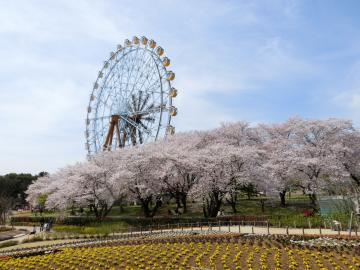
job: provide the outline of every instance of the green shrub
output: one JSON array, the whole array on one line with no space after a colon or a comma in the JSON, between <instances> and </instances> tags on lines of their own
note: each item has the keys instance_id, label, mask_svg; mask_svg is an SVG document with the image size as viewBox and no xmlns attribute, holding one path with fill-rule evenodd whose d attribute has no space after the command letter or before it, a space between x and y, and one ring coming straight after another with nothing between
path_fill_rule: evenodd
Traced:
<instances>
[{"instance_id":1,"label":"green shrub","mask_svg":"<svg viewBox=\"0 0 360 270\"><path fill-rule=\"evenodd\" d=\"M3 248L13 246L18 244L18 241L12 240L11 241L7 241L7 242L0 243L0 248Z\"/></svg>"},{"instance_id":2,"label":"green shrub","mask_svg":"<svg viewBox=\"0 0 360 270\"><path fill-rule=\"evenodd\" d=\"M100 228L94 227L84 227L81 231L81 233L88 234L94 234L98 233L98 229Z\"/></svg>"},{"instance_id":3,"label":"green shrub","mask_svg":"<svg viewBox=\"0 0 360 270\"><path fill-rule=\"evenodd\" d=\"M51 222L57 225L65 225L88 226L92 226L93 223L100 224L104 223L108 224L115 223L117 224L121 222L132 226L146 226L156 224L171 224L197 222L215 221L218 220L214 218L210 219L199 216L196 216L189 218L179 216L161 217L146 218L144 217L107 217L100 223L95 217L73 216L62 218L34 216L12 216L11 219L11 224L16 225L38 225L42 222ZM251 216L251 220L252 218L255 216Z\"/></svg>"},{"instance_id":4,"label":"green shrub","mask_svg":"<svg viewBox=\"0 0 360 270\"><path fill-rule=\"evenodd\" d=\"M10 227L1 226L0 228L0 232L1 232L9 231L14 230Z\"/></svg>"},{"instance_id":5,"label":"green shrub","mask_svg":"<svg viewBox=\"0 0 360 270\"><path fill-rule=\"evenodd\" d=\"M42 222L55 222L55 217L51 217L33 216L12 216L10 220L10 223L14 225L27 225L29 224L36 225Z\"/></svg>"},{"instance_id":6,"label":"green shrub","mask_svg":"<svg viewBox=\"0 0 360 270\"><path fill-rule=\"evenodd\" d=\"M107 235L114 232L118 232L123 230L127 228L128 226L129 225L123 222L106 222L102 223L93 223L89 224L86 226L64 225L54 225L53 230L57 232L62 232L80 234L84 234L91 235L98 234Z\"/></svg>"},{"instance_id":7,"label":"green shrub","mask_svg":"<svg viewBox=\"0 0 360 270\"><path fill-rule=\"evenodd\" d=\"M22 243L28 243L41 241L45 240L41 237L39 236L32 236L34 237L30 237L26 239L23 239Z\"/></svg>"}]
</instances>

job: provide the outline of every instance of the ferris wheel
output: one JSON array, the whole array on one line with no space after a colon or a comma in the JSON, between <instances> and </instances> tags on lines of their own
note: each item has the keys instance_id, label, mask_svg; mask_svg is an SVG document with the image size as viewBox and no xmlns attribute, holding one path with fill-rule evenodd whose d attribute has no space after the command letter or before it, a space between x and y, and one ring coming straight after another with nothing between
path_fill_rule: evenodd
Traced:
<instances>
[{"instance_id":1,"label":"ferris wheel","mask_svg":"<svg viewBox=\"0 0 360 270\"><path fill-rule=\"evenodd\" d=\"M170 64L170 59L164 55L164 49L156 44L155 40L149 40L145 37L133 37L132 41L126 39L123 45L118 45L116 51L110 53L110 57L105 61L103 67L99 72L91 93L89 104L87 108L86 129L85 133L86 141L85 147L90 156L98 152L155 141L158 138L175 132L175 128L171 124L171 118L177 115L177 108L173 106L172 99L177 96L177 90L171 84L175 77L175 73L166 69Z\"/></svg>"}]
</instances>

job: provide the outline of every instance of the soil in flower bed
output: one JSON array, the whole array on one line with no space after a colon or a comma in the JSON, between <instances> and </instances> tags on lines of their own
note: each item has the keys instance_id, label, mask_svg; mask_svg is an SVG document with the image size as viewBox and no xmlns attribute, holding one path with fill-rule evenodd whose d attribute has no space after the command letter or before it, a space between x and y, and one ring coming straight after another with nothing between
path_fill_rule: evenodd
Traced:
<instances>
[{"instance_id":1,"label":"soil in flower bed","mask_svg":"<svg viewBox=\"0 0 360 270\"><path fill-rule=\"evenodd\" d=\"M335 248L312 248L296 246L274 239L268 238L221 235L201 236L185 236L174 238L162 238L152 239L146 238L134 241L118 242L110 242L101 246L95 246L76 248L65 248L54 254L42 255L20 258L14 258L4 261L0 261L0 269L81 269L186 269L235 269L323 269L360 269L360 253L354 248L347 247L343 249Z\"/></svg>"}]
</instances>

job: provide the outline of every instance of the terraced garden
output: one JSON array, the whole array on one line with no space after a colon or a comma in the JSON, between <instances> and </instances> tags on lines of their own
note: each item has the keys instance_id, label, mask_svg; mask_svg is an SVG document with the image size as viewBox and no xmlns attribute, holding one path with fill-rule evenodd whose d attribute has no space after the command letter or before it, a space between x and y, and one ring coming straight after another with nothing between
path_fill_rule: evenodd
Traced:
<instances>
[{"instance_id":1,"label":"terraced garden","mask_svg":"<svg viewBox=\"0 0 360 270\"><path fill-rule=\"evenodd\" d=\"M42 254L26 257L3 257L0 261L0 269L8 270L25 269L126 269L151 269L155 270L164 269L262 269L318 269L322 270L329 269L360 269L360 261L359 240L348 241L333 239L318 239L314 243L314 239L304 239L300 241L286 237L247 236L227 234L225 235L186 235L174 237L165 236L161 237L131 239L119 241L108 241L89 246L60 248L49 254Z\"/></svg>"}]
</instances>

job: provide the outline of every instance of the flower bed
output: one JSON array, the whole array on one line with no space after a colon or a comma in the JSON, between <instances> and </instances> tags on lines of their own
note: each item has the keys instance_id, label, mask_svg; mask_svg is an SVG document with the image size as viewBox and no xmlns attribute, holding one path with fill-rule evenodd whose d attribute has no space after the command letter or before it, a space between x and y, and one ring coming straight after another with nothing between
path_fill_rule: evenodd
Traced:
<instances>
[{"instance_id":1,"label":"flower bed","mask_svg":"<svg viewBox=\"0 0 360 270\"><path fill-rule=\"evenodd\" d=\"M320 238L311 239L305 240L290 240L291 242L292 243L304 246L309 246L334 247L338 247L336 246L343 247L356 247L360 249L360 241L340 239L327 237L322 237Z\"/></svg>"},{"instance_id":2,"label":"flower bed","mask_svg":"<svg viewBox=\"0 0 360 270\"><path fill-rule=\"evenodd\" d=\"M264 237L247 237L237 234L231 234L188 232L169 232L165 234L148 234L144 236L137 236L131 239L105 239L97 241L92 240L82 246L78 243L73 243L71 247L60 247L54 253L28 257L14 258L4 261L0 260L0 268L5 270L28 269L145 269L191 269L192 267L202 269L247 269L251 270L258 269L287 269L291 270L298 269L360 269L360 255L357 247L347 246L346 250L329 249L323 250L315 247L299 246L291 244L291 239L287 238L288 244L284 241L278 241L286 238Z\"/></svg>"}]
</instances>

